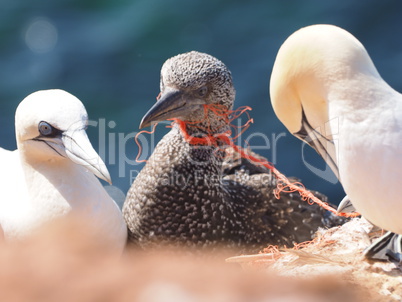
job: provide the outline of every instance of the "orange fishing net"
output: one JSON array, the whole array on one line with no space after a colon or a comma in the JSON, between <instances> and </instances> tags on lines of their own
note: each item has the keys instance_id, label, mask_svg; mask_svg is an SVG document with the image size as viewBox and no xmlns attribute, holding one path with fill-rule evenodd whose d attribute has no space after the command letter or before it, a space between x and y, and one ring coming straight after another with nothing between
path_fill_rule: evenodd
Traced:
<instances>
[{"instance_id":1,"label":"orange fishing net","mask_svg":"<svg viewBox=\"0 0 402 302\"><path fill-rule=\"evenodd\" d=\"M336 242L335 240L331 240L325 239L325 235L320 235L320 233L317 233L317 237L313 238L312 240L299 243L295 242L292 248L287 248L286 246L282 248L276 245L269 245L256 255L259 255L263 254L269 257L267 258L272 261L275 261L284 256L286 251L297 251L302 250L308 248L321 248L335 244Z\"/></svg>"},{"instance_id":2,"label":"orange fishing net","mask_svg":"<svg viewBox=\"0 0 402 302\"><path fill-rule=\"evenodd\" d=\"M358 213L337 213L336 210L327 203L322 201L305 188L303 184L299 182L292 182L284 175L275 168L273 164L264 159L258 158L250 154L243 148L234 143L238 138L250 125L253 121L248 112L252 109L247 106L241 107L235 110L228 110L225 106L213 104L204 105L204 121L189 122L178 119L172 119L173 123L177 124L185 140L192 145L205 145L218 147L221 146L230 146L244 158L246 158L258 165L262 165L272 171L278 181L277 187L274 193L276 198L279 198L281 192L298 192L302 198L310 204L315 203L336 215L347 217L355 217L361 215ZM225 122L223 124L230 126L229 130L219 133L213 133L209 119L209 113L214 113L214 119L217 118ZM198 128L204 133L209 133L202 137L195 137L190 135L186 129L189 124ZM239 127L235 126L232 122L244 114L247 116L247 122L243 125ZM156 124L151 132L143 131L138 133L136 137L136 141L140 149L137 158L138 159L141 153L141 147L137 140L137 136L142 133L154 133Z\"/></svg>"}]
</instances>

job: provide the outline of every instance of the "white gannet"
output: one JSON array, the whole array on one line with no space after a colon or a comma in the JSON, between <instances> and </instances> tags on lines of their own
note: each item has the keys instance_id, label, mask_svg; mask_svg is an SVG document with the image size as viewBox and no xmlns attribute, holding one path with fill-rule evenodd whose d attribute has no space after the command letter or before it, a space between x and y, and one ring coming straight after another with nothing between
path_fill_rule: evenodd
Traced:
<instances>
[{"instance_id":1,"label":"white gannet","mask_svg":"<svg viewBox=\"0 0 402 302\"><path fill-rule=\"evenodd\" d=\"M18 106L15 117L16 137L18 150L12 151L0 149L0 223L6 239L24 237L41 224L71 212L85 217L102 235L106 239L118 249L122 250L126 243L127 229L120 210L116 204L109 196L94 174L110 183L110 175L105 165L92 146L85 131L88 121L87 113L81 101L72 95L62 90L46 90L33 93L25 98Z\"/></svg>"},{"instance_id":2,"label":"white gannet","mask_svg":"<svg viewBox=\"0 0 402 302\"><path fill-rule=\"evenodd\" d=\"M402 197L399 188L402 177L402 95L390 87L380 76L363 45L351 34L338 27L330 25L314 25L297 30L285 41L278 52L271 76L270 87L271 102L277 116L292 134L308 143L323 157L338 177L353 205L363 216L375 225L398 234L402 234ZM366 256L371 257L378 252L401 261L400 238L390 232L366 251ZM346 198L342 206L351 205Z\"/></svg>"}]
</instances>

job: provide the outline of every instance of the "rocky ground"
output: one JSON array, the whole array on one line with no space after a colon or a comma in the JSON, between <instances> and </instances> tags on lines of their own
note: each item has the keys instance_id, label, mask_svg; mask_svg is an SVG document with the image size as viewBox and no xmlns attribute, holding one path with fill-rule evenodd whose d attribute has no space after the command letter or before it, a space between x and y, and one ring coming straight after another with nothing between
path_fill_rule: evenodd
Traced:
<instances>
[{"instance_id":1,"label":"rocky ground","mask_svg":"<svg viewBox=\"0 0 402 302\"><path fill-rule=\"evenodd\" d=\"M206 253L201 256L195 256L186 252L169 250L146 252L129 249L121 256L117 256L114 251L96 239L103 234L96 234L80 219L66 219L46 226L28 238L20 242L0 242L0 301L108 301L181 302L190 301L235 302L240 301L249 302L260 301L309 302L400 301L402 278L400 268L390 263L369 263L361 257L361 252L369 242L368 233L371 227L366 221L356 219L341 227L322 232L313 243L297 250L282 251L267 249L270 253L232 258L228 257L228 252L217 254ZM231 261L240 262L241 265L224 262L227 258Z\"/></svg>"},{"instance_id":2,"label":"rocky ground","mask_svg":"<svg viewBox=\"0 0 402 302\"><path fill-rule=\"evenodd\" d=\"M266 248L265 253L254 255L248 255L230 258L226 261L239 263L248 268L270 270L281 276L295 277L303 279L314 276L321 277L330 277L343 280L362 288L375 301L402 301L402 267L398 264L386 262L369 262L363 256L363 250L382 232L374 229L365 219L355 218L340 227L319 231L315 240L308 244L304 244L294 249L279 250L273 247Z\"/></svg>"}]
</instances>

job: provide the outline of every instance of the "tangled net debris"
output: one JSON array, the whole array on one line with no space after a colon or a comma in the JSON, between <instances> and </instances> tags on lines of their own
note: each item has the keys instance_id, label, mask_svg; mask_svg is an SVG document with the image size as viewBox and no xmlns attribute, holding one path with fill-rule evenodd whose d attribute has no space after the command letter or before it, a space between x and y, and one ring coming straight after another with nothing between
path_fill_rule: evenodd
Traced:
<instances>
[{"instance_id":1,"label":"tangled net debris","mask_svg":"<svg viewBox=\"0 0 402 302\"><path fill-rule=\"evenodd\" d=\"M204 107L204 119L201 121L184 121L176 118L172 119L172 124L177 124L184 138L189 144L194 145L213 146L220 149L230 146L243 157L258 165L261 165L269 169L277 179L277 187L274 192L275 197L279 199L281 192L289 193L294 192L298 192L304 201L310 204L314 203L336 215L346 217L355 217L361 215L357 212L351 213L339 213L332 207L328 203L321 200L312 193L306 189L302 183L289 181L288 178L276 169L273 164L264 159L258 158L250 154L243 148L236 144L237 139L244 133L253 121L249 113L251 107L246 106L240 107L235 110L230 110L225 106L217 104L206 104ZM229 130L216 133L216 129L212 132L212 124L209 117L211 112L214 117L214 121L217 118L222 121L224 125L229 125ZM206 135L200 136L192 136L187 132L188 125L199 128L200 133L206 133ZM142 131L137 134L136 138L136 142L139 147L139 152L136 158L137 162L141 154L141 146L138 141L138 135L144 133L153 134L157 125L156 123L151 131ZM234 125L233 121L245 114L247 117L247 122L240 126Z\"/></svg>"}]
</instances>

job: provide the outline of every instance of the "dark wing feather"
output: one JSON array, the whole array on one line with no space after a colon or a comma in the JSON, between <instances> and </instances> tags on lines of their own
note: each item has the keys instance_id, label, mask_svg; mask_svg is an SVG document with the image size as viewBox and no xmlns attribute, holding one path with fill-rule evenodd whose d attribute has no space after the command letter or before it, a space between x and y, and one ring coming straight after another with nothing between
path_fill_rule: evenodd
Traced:
<instances>
[{"instance_id":1,"label":"dark wing feather","mask_svg":"<svg viewBox=\"0 0 402 302\"><path fill-rule=\"evenodd\" d=\"M226 158L223 165L224 173L224 184L228 192L232 192L231 199L236 205L240 204L246 208L238 211L250 216L245 220L250 222L249 227L254 229L247 232L256 238L250 238L250 242L254 242L257 247L260 244L275 244L291 246L296 242L310 241L319 227L328 228L345 223L346 219L336 216L315 204L311 205L302 199L298 193L290 193L282 192L278 200L273 193L277 186L277 180L272 174L270 170L247 159L243 158L232 149L228 148ZM312 193L322 200L327 202L327 197L317 192ZM248 151L254 156L264 160L267 160L251 151ZM242 197L247 195L247 199Z\"/></svg>"}]
</instances>

